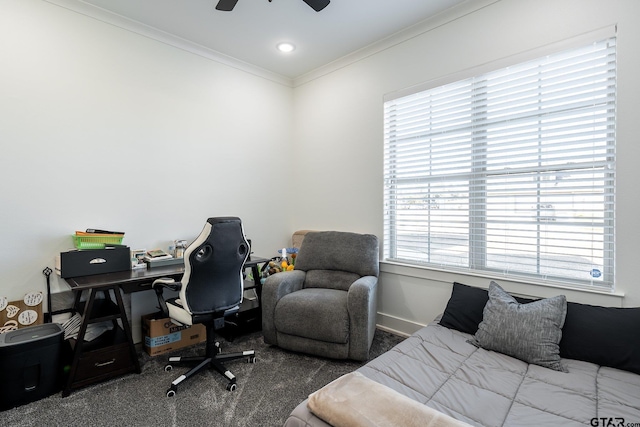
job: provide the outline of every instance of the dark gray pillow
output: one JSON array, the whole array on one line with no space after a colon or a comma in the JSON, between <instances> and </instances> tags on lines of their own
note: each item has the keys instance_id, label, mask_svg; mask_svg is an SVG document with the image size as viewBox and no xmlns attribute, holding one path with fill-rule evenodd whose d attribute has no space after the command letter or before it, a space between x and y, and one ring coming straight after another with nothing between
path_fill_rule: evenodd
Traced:
<instances>
[{"instance_id":1,"label":"dark gray pillow","mask_svg":"<svg viewBox=\"0 0 640 427\"><path fill-rule=\"evenodd\" d=\"M453 329L473 335L477 332L479 325L483 318L483 311L489 297L487 289L470 286L456 282L454 282L451 296L448 302L439 324L448 328ZM520 304L528 303L536 300L516 296L514 297Z\"/></svg>"},{"instance_id":2,"label":"dark gray pillow","mask_svg":"<svg viewBox=\"0 0 640 427\"><path fill-rule=\"evenodd\" d=\"M479 347L509 355L529 363L564 372L559 353L559 344L567 310L566 296L562 295L551 298L538 300L527 304L521 304L494 282L490 282L489 291L489 299L483 311L483 319L479 326L474 339L468 342Z\"/></svg>"},{"instance_id":3,"label":"dark gray pillow","mask_svg":"<svg viewBox=\"0 0 640 427\"><path fill-rule=\"evenodd\" d=\"M564 326L562 339L559 345L561 358L576 359L624 370L640 374L640 311L640 307L630 308L619 308L595 306L571 302L567 302L567 314Z\"/></svg>"}]
</instances>

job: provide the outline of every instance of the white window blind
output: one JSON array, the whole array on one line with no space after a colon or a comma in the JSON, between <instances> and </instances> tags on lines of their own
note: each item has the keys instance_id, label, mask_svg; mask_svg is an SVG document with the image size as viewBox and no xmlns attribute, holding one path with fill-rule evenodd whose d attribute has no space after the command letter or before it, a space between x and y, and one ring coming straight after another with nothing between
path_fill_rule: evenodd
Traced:
<instances>
[{"instance_id":1,"label":"white window blind","mask_svg":"<svg viewBox=\"0 0 640 427\"><path fill-rule=\"evenodd\" d=\"M612 289L614 282L615 111L616 77L615 36L606 40L385 102L384 195L384 257L388 260L455 270L491 273L499 276Z\"/></svg>"}]
</instances>

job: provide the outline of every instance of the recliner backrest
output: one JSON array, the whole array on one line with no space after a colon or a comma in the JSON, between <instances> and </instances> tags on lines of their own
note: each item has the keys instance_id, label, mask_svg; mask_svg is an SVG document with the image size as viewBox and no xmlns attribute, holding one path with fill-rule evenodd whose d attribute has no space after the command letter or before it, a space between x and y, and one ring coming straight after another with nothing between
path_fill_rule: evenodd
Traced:
<instances>
[{"instance_id":1,"label":"recliner backrest","mask_svg":"<svg viewBox=\"0 0 640 427\"><path fill-rule=\"evenodd\" d=\"M348 291L352 284L362 276L355 273L333 270L321 270L309 270L306 274L304 282L304 288L319 288L334 289Z\"/></svg>"},{"instance_id":2,"label":"recliner backrest","mask_svg":"<svg viewBox=\"0 0 640 427\"><path fill-rule=\"evenodd\" d=\"M307 272L307 276L305 280L305 287L322 287L347 290L352 282L363 276L379 276L379 253L378 240L375 235L333 231L323 231L321 232L310 232L306 234L296 259L295 269ZM313 272L320 269L325 272Z\"/></svg>"},{"instance_id":3,"label":"recliner backrest","mask_svg":"<svg viewBox=\"0 0 640 427\"><path fill-rule=\"evenodd\" d=\"M208 219L201 233L185 251L185 272L182 279L182 285L180 296L184 308L192 314L200 314L222 312L236 306L242 302L243 280L243 266L249 255L249 245L245 237L241 220L235 217L219 217Z\"/></svg>"}]
</instances>

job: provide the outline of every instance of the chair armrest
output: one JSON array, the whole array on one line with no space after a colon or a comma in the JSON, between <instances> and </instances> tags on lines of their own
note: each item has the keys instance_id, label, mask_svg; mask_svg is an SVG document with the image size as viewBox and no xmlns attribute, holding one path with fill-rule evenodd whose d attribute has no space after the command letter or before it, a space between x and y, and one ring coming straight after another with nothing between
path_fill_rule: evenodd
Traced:
<instances>
[{"instance_id":1,"label":"chair armrest","mask_svg":"<svg viewBox=\"0 0 640 427\"><path fill-rule=\"evenodd\" d=\"M179 291L182 285L181 282L176 282L171 278L163 277L156 279L152 284L152 288L156 289L156 294L159 289L161 293L163 288L167 288L175 291Z\"/></svg>"},{"instance_id":2,"label":"chair armrest","mask_svg":"<svg viewBox=\"0 0 640 427\"><path fill-rule=\"evenodd\" d=\"M363 276L352 284L349 289L347 299L347 305L350 321L350 340L349 359L358 360L364 361L368 359L369 349L373 340L376 325L377 307L377 290L378 278L375 276Z\"/></svg>"},{"instance_id":3,"label":"chair armrest","mask_svg":"<svg viewBox=\"0 0 640 427\"><path fill-rule=\"evenodd\" d=\"M277 344L276 333L274 322L275 308L279 300L286 295L296 291L302 289L304 281L306 276L306 272L299 270L293 270L293 271L278 273L268 277L265 282L262 289L261 303L262 307L262 326L264 339L267 344Z\"/></svg>"},{"instance_id":4,"label":"chair armrest","mask_svg":"<svg viewBox=\"0 0 640 427\"><path fill-rule=\"evenodd\" d=\"M157 296L160 310L163 314L163 316L168 317L169 313L167 305L165 300L163 297L163 292L165 288L175 291L179 291L183 285L179 282L175 282L175 280L170 278L160 278L155 280L152 284L152 288L153 288Z\"/></svg>"}]
</instances>

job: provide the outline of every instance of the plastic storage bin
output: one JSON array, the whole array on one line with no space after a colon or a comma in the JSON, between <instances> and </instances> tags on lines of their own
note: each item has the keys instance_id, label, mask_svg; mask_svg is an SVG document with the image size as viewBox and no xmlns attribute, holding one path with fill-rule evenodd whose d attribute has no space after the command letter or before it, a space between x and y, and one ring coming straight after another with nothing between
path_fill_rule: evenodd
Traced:
<instances>
[{"instance_id":1,"label":"plastic storage bin","mask_svg":"<svg viewBox=\"0 0 640 427\"><path fill-rule=\"evenodd\" d=\"M122 244L123 239L125 235L117 234L96 234L92 235L72 235L73 241L74 239L74 244L77 249L103 249L105 245L114 244L118 245Z\"/></svg>"}]
</instances>

